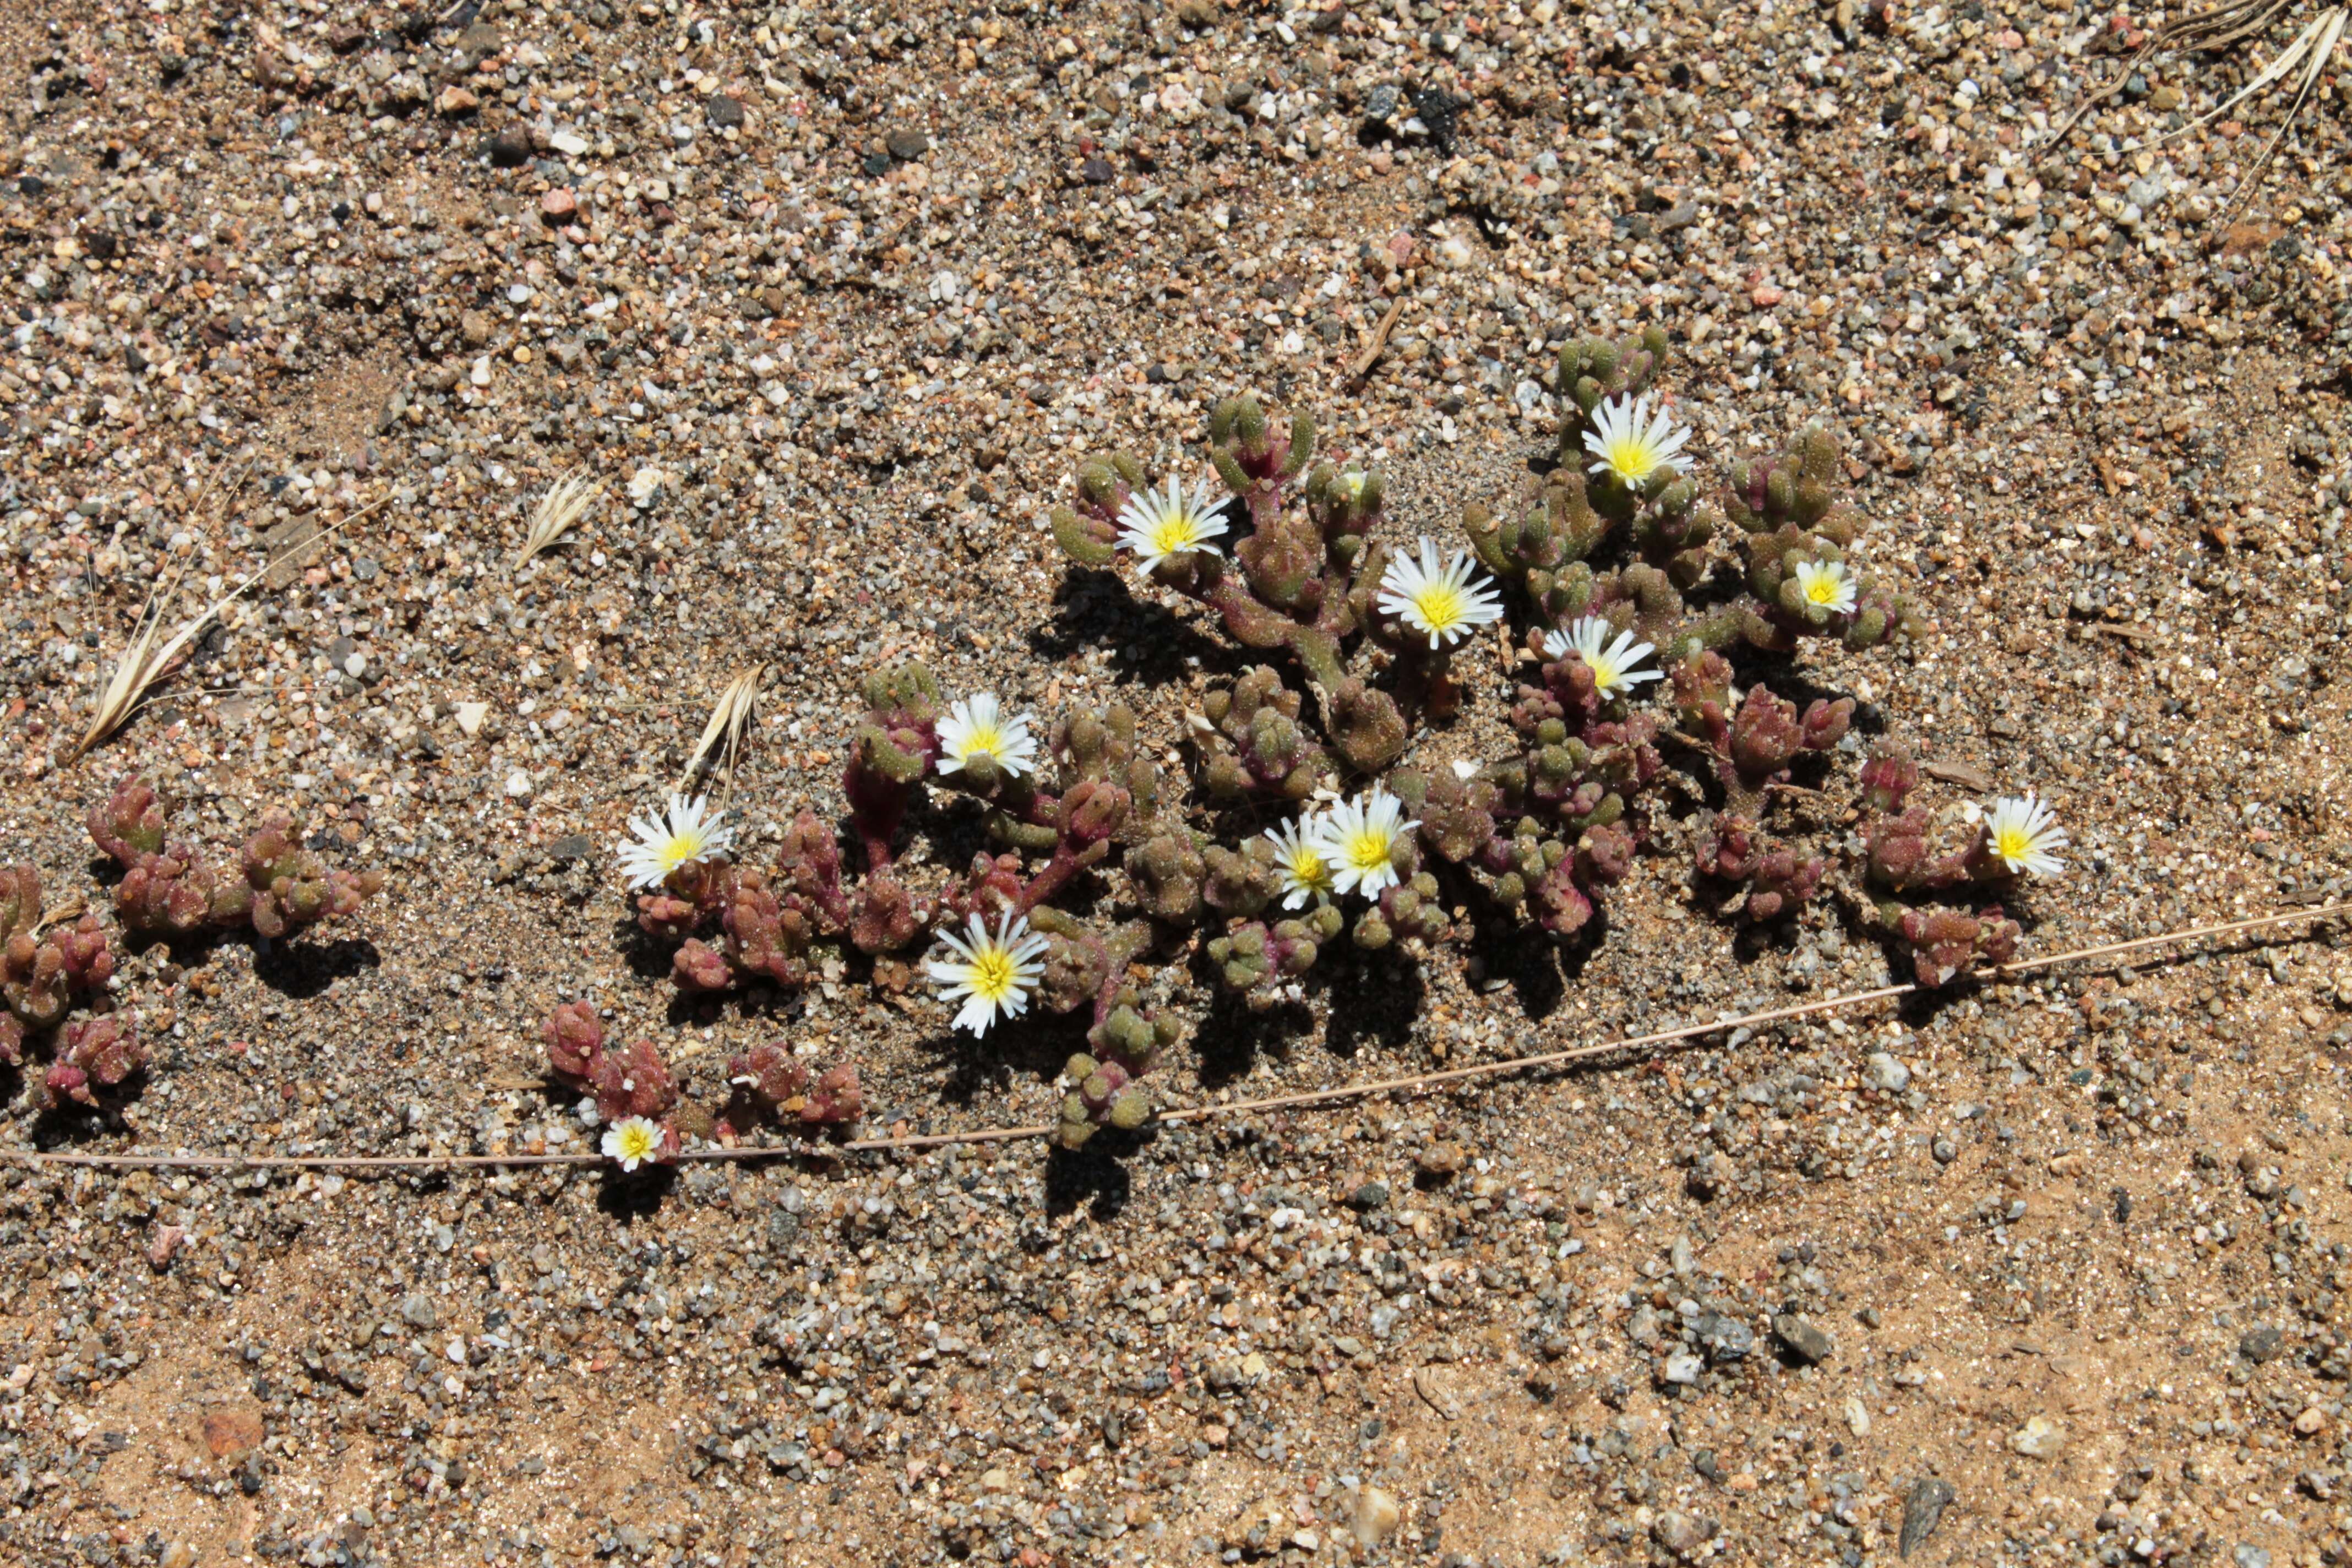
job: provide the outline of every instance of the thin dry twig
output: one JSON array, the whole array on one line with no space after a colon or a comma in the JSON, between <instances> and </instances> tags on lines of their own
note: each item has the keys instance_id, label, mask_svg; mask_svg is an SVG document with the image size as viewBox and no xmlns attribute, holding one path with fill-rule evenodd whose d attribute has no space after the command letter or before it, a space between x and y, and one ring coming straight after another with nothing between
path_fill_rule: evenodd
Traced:
<instances>
[{"instance_id":1,"label":"thin dry twig","mask_svg":"<svg viewBox=\"0 0 2352 1568\"><path fill-rule=\"evenodd\" d=\"M132 633L110 674L88 727L68 759L78 759L115 733L182 653L204 631L213 618L265 577L271 563L245 576L232 588L184 624L168 639L160 640L164 624L163 606L175 593L184 563L167 580L160 578L142 607ZM312 535L300 548L307 548L389 504L390 494Z\"/></svg>"},{"instance_id":2,"label":"thin dry twig","mask_svg":"<svg viewBox=\"0 0 2352 1568\"><path fill-rule=\"evenodd\" d=\"M576 471L562 478L543 495L532 513L524 545L514 560L512 570L518 570L540 553L558 543L601 496L601 487L589 476Z\"/></svg>"},{"instance_id":3,"label":"thin dry twig","mask_svg":"<svg viewBox=\"0 0 2352 1568\"><path fill-rule=\"evenodd\" d=\"M2173 21L2149 34L2138 49L2105 83L2089 94L2043 140L2044 152L2059 145L2090 110L2117 93L2152 54L2168 49L2222 50L2264 28L2290 6L2294 0L2225 0L2222 4Z\"/></svg>"},{"instance_id":4,"label":"thin dry twig","mask_svg":"<svg viewBox=\"0 0 2352 1568\"><path fill-rule=\"evenodd\" d=\"M1383 351L1387 341L1405 308L1409 296L1400 295L1391 304L1370 336L1349 372L1349 381L1360 383L1365 379Z\"/></svg>"},{"instance_id":5,"label":"thin dry twig","mask_svg":"<svg viewBox=\"0 0 2352 1568\"><path fill-rule=\"evenodd\" d=\"M79 919L88 910L88 901L83 898L77 895L54 907L45 910L36 921L28 934L37 937L50 927L69 924Z\"/></svg>"},{"instance_id":6,"label":"thin dry twig","mask_svg":"<svg viewBox=\"0 0 2352 1568\"><path fill-rule=\"evenodd\" d=\"M134 621L133 631L108 679L90 724L68 758L77 759L120 727L142 692L154 679L158 662L151 657L163 621L159 605L174 594L193 549L165 572L156 574ZM218 480L220 469L216 467L206 478L187 509L191 518L203 510ZM228 494L240 488L252 465L249 458Z\"/></svg>"},{"instance_id":7,"label":"thin dry twig","mask_svg":"<svg viewBox=\"0 0 2352 1568\"><path fill-rule=\"evenodd\" d=\"M698 741L689 755L678 785L681 794L687 791L698 772L723 755L726 798L731 798L737 757L743 734L756 709L757 699L768 667L762 663L739 673L723 690Z\"/></svg>"},{"instance_id":8,"label":"thin dry twig","mask_svg":"<svg viewBox=\"0 0 2352 1568\"><path fill-rule=\"evenodd\" d=\"M1385 1095L1412 1094L1448 1085L1578 1065L1633 1052L1684 1046L1710 1036L1835 1012L1917 993L1922 986L1906 983L1580 1047L1449 1069L1286 1095L1175 1108L1155 1116L1153 1123L1173 1125L1269 1110L1304 1109ZM0 1160L27 1164L117 1169L432 1171L499 1167L580 1166L609 1163L598 1153L450 1155L278 1156L96 1154L0 1149ZM2175 943L2245 934L2301 921L2352 915L2352 901L2342 901L2074 949L2047 956L1969 972L1978 981L2002 981L2066 964L2126 955ZM1046 1136L1054 1128L1042 1123L950 1132L852 1140L833 1143L688 1150L677 1157L682 1162L748 1162L856 1152L893 1152L1028 1140Z\"/></svg>"},{"instance_id":9,"label":"thin dry twig","mask_svg":"<svg viewBox=\"0 0 2352 1568\"><path fill-rule=\"evenodd\" d=\"M2203 127L2300 68L2300 76L2285 116L2245 175L2221 215L2225 223L2242 208L2263 179L2285 137L2293 129L2352 20L2352 5L2336 4L2316 13L2292 41L2242 89L2221 104L2155 139L2156 146ZM2223 4L2184 16L2156 30L2106 83L2087 96L2042 142L2044 153L2059 146L2088 111L2117 92L2140 68L2150 55L2159 51L2223 53L2261 33L2290 8L2294 0L2224 0ZM2149 143L2135 142L2122 151L2134 151Z\"/></svg>"},{"instance_id":10,"label":"thin dry twig","mask_svg":"<svg viewBox=\"0 0 2352 1568\"><path fill-rule=\"evenodd\" d=\"M1922 773L1929 777L1981 793L1990 793L1994 786L1994 781L1981 770L1969 764L1941 760L1928 760L1920 764Z\"/></svg>"}]
</instances>

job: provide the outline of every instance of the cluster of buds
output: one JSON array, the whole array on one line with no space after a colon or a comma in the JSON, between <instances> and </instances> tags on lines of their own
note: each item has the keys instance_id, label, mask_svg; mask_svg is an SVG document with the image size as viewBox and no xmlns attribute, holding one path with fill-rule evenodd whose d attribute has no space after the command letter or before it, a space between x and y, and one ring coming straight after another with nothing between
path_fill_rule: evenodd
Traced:
<instances>
[{"instance_id":1,"label":"cluster of buds","mask_svg":"<svg viewBox=\"0 0 2352 1568\"><path fill-rule=\"evenodd\" d=\"M45 920L38 870L27 863L0 868L0 1063L22 1066L30 1039L52 1037L55 1047L42 1080L43 1100L53 1108L68 1101L96 1109L98 1090L121 1087L146 1065L143 1048L127 1016L111 1012L68 1022L75 1007L106 1001L116 962L95 912L51 928Z\"/></svg>"},{"instance_id":2,"label":"cluster of buds","mask_svg":"<svg viewBox=\"0 0 2352 1568\"><path fill-rule=\"evenodd\" d=\"M550 1074L559 1081L593 1098L600 1119L608 1126L606 1152L633 1172L642 1160L664 1164L675 1159L681 1144L671 1117L681 1098L677 1082L651 1042L640 1039L625 1047L607 1048L604 1029L593 1006L583 1001L559 1005L541 1026Z\"/></svg>"},{"instance_id":3,"label":"cluster of buds","mask_svg":"<svg viewBox=\"0 0 2352 1568\"><path fill-rule=\"evenodd\" d=\"M127 931L143 937L175 940L247 930L267 940L292 937L326 920L347 917L385 885L381 870L355 872L331 868L304 843L299 830L284 813L270 813L243 846L234 866L215 866L192 847L167 835L170 802L141 780L125 783L88 816L92 840L123 870L114 894L117 913Z\"/></svg>"},{"instance_id":4,"label":"cluster of buds","mask_svg":"<svg viewBox=\"0 0 2352 1568\"><path fill-rule=\"evenodd\" d=\"M679 943L673 955L673 974L681 989L707 993L761 977L792 989L812 981L811 947L820 940L841 941L871 956L904 949L933 922L935 906L911 893L895 868L895 841L915 791L940 752L940 696L935 679L918 664L869 675L863 686L866 711L853 738L843 785L850 808L849 832L863 865L862 874L845 873L838 834L812 812L803 809L787 828L774 872L738 866L719 853L685 858L638 900L637 924L650 935ZM680 816L696 809L676 802L667 831L681 831Z\"/></svg>"},{"instance_id":5,"label":"cluster of buds","mask_svg":"<svg viewBox=\"0 0 2352 1568\"><path fill-rule=\"evenodd\" d=\"M1863 869L1873 914L1882 928L1906 945L1919 984L1941 987L1964 970L2011 962L2021 930L1998 901L1968 910L1915 903L1923 897L2008 895L2022 873L2058 874L2055 850L2067 842L2049 811L2032 797L1997 799L1989 812L1971 806L1943 820L1910 798L1921 782L1921 771L1900 743L1888 742L1861 769Z\"/></svg>"},{"instance_id":6,"label":"cluster of buds","mask_svg":"<svg viewBox=\"0 0 2352 1568\"><path fill-rule=\"evenodd\" d=\"M1729 664L1713 650L1702 650L1673 668L1672 681L1684 739L1706 755L1725 804L1702 825L1696 849L1697 869L1704 878L1738 887L1729 904L1759 923L1777 920L1804 907L1820 889L1828 865L1819 853L1792 847L1762 829L1768 791L1790 783L1793 763L1802 753L1827 753L1847 736L1854 707L1851 699L1814 700L1801 711L1759 682L1734 707Z\"/></svg>"},{"instance_id":7,"label":"cluster of buds","mask_svg":"<svg viewBox=\"0 0 2352 1568\"><path fill-rule=\"evenodd\" d=\"M2007 918L1998 904L1972 913L1947 909L1904 909L1893 928L1907 946L1917 983L1931 989L1948 984L1961 972L1981 965L2000 965L2013 961L2021 930L2015 921Z\"/></svg>"},{"instance_id":8,"label":"cluster of buds","mask_svg":"<svg viewBox=\"0 0 2352 1568\"><path fill-rule=\"evenodd\" d=\"M1064 1077L1071 1083L1052 1136L1059 1146L1071 1149L1081 1147L1103 1126L1131 1131L1140 1127L1151 1115L1151 1100L1126 1065L1118 1059L1101 1060L1084 1053L1074 1055L1066 1066Z\"/></svg>"},{"instance_id":9,"label":"cluster of buds","mask_svg":"<svg viewBox=\"0 0 2352 1568\"><path fill-rule=\"evenodd\" d=\"M1331 760L1303 722L1301 695L1284 687L1278 671L1262 665L1244 672L1231 688L1209 693L1190 730L1202 752L1201 781L1205 793L1215 802L1263 800L1297 805L1306 801L1332 769Z\"/></svg>"},{"instance_id":10,"label":"cluster of buds","mask_svg":"<svg viewBox=\"0 0 2352 1568\"><path fill-rule=\"evenodd\" d=\"M763 1043L729 1059L729 1080L734 1090L733 1101L720 1120L721 1131L738 1131L761 1121L786 1122L810 1130L852 1127L864 1113L864 1100L856 1068L847 1063L814 1068L794 1058L789 1047L781 1042Z\"/></svg>"},{"instance_id":11,"label":"cluster of buds","mask_svg":"<svg viewBox=\"0 0 2352 1568\"><path fill-rule=\"evenodd\" d=\"M43 1078L44 1097L52 1108L71 1100L87 1109L99 1109L98 1091L117 1089L146 1067L146 1053L129 1019L116 1012L68 1023L59 1034L57 1050Z\"/></svg>"},{"instance_id":12,"label":"cluster of buds","mask_svg":"<svg viewBox=\"0 0 2352 1568\"><path fill-rule=\"evenodd\" d=\"M1140 1079L1182 1036L1176 1019L1149 1008L1129 976L1129 964L1162 937L1149 921L1135 921L1107 930L1055 909L1041 906L1029 917L1043 944L1037 988L1038 1002L1049 1012L1067 1014L1087 1008L1090 1020L1087 1051L1069 1058L1063 1075L1074 1088L1066 1097L1053 1136L1058 1146L1076 1150L1105 1125L1131 1131L1149 1118L1153 1103Z\"/></svg>"},{"instance_id":13,"label":"cluster of buds","mask_svg":"<svg viewBox=\"0 0 2352 1568\"><path fill-rule=\"evenodd\" d=\"M1742 535L1748 597L1718 615L1712 646L1721 646L1728 628L1753 647L1775 652L1790 652L1805 637L1836 637L1848 650L1864 650L1916 627L1918 611L1913 604L1860 567L1851 557L1865 524L1859 511L1834 496L1838 455L1834 443L1819 427L1808 427L1784 454L1737 465L1727 494L1727 510Z\"/></svg>"},{"instance_id":14,"label":"cluster of buds","mask_svg":"<svg viewBox=\"0 0 2352 1568\"><path fill-rule=\"evenodd\" d=\"M1389 561L1385 549L1368 539L1381 512L1385 483L1376 470L1312 462L1317 443L1314 421L1298 415L1282 437L1254 399L1222 402L1212 414L1210 458L1231 497L1218 503L1171 477L1164 492L1149 489L1140 465L1125 452L1087 459L1077 468L1077 506L1054 509L1053 530L1065 552L1082 565L1106 568L1122 548L1133 552L1150 580L1195 600L1217 615L1236 643L1256 650L1286 650L1305 672L1320 708L1329 745L1346 767L1375 773L1401 756L1410 734L1398 699L1345 668L1346 646L1367 633L1420 671L1421 680L1404 682L1409 700L1422 700L1442 681L1444 653L1424 654L1395 617L1374 603ZM1236 507L1249 521L1229 560L1218 544Z\"/></svg>"}]
</instances>

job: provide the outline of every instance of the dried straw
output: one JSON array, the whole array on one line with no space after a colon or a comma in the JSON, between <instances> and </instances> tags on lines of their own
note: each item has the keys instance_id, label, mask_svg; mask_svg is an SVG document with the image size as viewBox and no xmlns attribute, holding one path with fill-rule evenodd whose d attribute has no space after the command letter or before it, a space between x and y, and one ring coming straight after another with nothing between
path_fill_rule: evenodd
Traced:
<instances>
[{"instance_id":1,"label":"dried straw","mask_svg":"<svg viewBox=\"0 0 2352 1568\"><path fill-rule=\"evenodd\" d=\"M723 756L727 795L731 795L740 741L752 715L767 668L764 663L739 673L722 692L701 735L691 752L679 780L679 792L686 792L698 771Z\"/></svg>"},{"instance_id":2,"label":"dried straw","mask_svg":"<svg viewBox=\"0 0 2352 1568\"><path fill-rule=\"evenodd\" d=\"M524 545L513 563L516 571L540 553L560 542L601 495L601 488L590 478L576 471L562 478L543 495L533 511Z\"/></svg>"},{"instance_id":3,"label":"dried straw","mask_svg":"<svg viewBox=\"0 0 2352 1568\"><path fill-rule=\"evenodd\" d=\"M141 611L133 631L110 673L90 722L67 760L77 760L114 734L187 647L205 630L212 619L267 575L268 564L243 577L237 584L179 626L168 638L163 636L165 611L185 570L185 557L168 576L158 578ZM297 547L305 549L385 506L393 497L388 495L319 531Z\"/></svg>"},{"instance_id":4,"label":"dried straw","mask_svg":"<svg viewBox=\"0 0 2352 1568\"><path fill-rule=\"evenodd\" d=\"M2242 208L2260 184L2282 142L2292 130L2352 21L2352 5L2337 4L2321 8L2282 52L2233 97L2154 141L2158 145L2200 128L2235 110L2241 103L2299 71L2299 78L2285 118L2242 179L2223 215L2225 221ZM2226 53L2263 32L2291 7L2294 0L2228 0L2170 23L2150 34L2137 52L2103 86L2087 96L2044 140L2044 149L2057 147L2089 110L2114 95L2158 51ZM2135 151L2145 143L2136 142L2124 151Z\"/></svg>"}]
</instances>

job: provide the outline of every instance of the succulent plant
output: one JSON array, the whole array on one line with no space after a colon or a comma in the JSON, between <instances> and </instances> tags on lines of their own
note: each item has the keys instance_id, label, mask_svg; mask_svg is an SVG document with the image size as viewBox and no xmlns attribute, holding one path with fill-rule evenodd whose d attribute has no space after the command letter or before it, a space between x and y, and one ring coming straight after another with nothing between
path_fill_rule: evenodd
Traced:
<instances>
[{"instance_id":1,"label":"succulent plant","mask_svg":"<svg viewBox=\"0 0 2352 1568\"><path fill-rule=\"evenodd\" d=\"M273 812L244 846L241 858L244 877L252 893L246 916L257 934L274 940L290 936L327 919L348 917L383 885L383 873L373 869L357 874L328 867L319 856L302 847L300 837L289 817Z\"/></svg>"},{"instance_id":2,"label":"succulent plant","mask_svg":"<svg viewBox=\"0 0 2352 1568\"><path fill-rule=\"evenodd\" d=\"M1911 951L1916 977L1920 984L1932 989L1948 984L1964 969L1979 963L2000 964L2012 961L2021 930L1997 905L1973 914L1949 910L1907 910L1899 917L1897 931Z\"/></svg>"},{"instance_id":3,"label":"succulent plant","mask_svg":"<svg viewBox=\"0 0 2352 1568\"><path fill-rule=\"evenodd\" d=\"M1203 746L1202 785L1212 799L1227 800L1264 797L1297 804L1305 801L1333 767L1328 755L1302 723L1301 696L1285 686L1277 670L1260 665L1244 673L1231 688L1210 692L1203 701L1203 719L1196 732Z\"/></svg>"},{"instance_id":4,"label":"succulent plant","mask_svg":"<svg viewBox=\"0 0 2352 1568\"><path fill-rule=\"evenodd\" d=\"M99 1107L98 1090L117 1089L146 1067L145 1050L128 1019L120 1014L107 1014L68 1024L60 1034L58 1050L43 1079L44 1098L52 1108L70 1100L90 1109Z\"/></svg>"},{"instance_id":5,"label":"succulent plant","mask_svg":"<svg viewBox=\"0 0 2352 1568\"><path fill-rule=\"evenodd\" d=\"M729 1079L751 1110L744 1121L761 1118L794 1121L804 1127L853 1126L863 1113L864 1104L856 1068L845 1063L816 1070L794 1059L788 1047L778 1042L762 1044L730 1058ZM728 1119L731 1126L739 1120L731 1111Z\"/></svg>"},{"instance_id":6,"label":"succulent plant","mask_svg":"<svg viewBox=\"0 0 2352 1568\"><path fill-rule=\"evenodd\" d=\"M924 668L908 664L867 677L843 783L845 821L797 814L772 871L712 857L680 867L638 900L638 924L667 944L679 986L706 993L757 980L800 987L868 956L877 982L897 990L910 977L900 954L943 924L962 934L929 968L974 1033L1026 1007L1087 1015L1087 1049L1069 1059L1055 1139L1067 1148L1149 1119L1151 1068L1182 1033L1151 966L1192 952L1208 980L1261 1008L1296 994L1339 948L1420 959L1469 924L1516 923L1564 942L1583 941L1666 810L1665 782L1704 805L1691 838L1701 878L1730 887L1725 911L1778 922L1833 898L1917 951L1923 976L2007 950L2016 928L2000 915L1916 910L1911 893L2004 879L1982 840L1933 847L1908 759L1879 755L1863 766L1861 854L1808 837L1790 803L1852 742L1852 699L1784 700L1762 676L1812 640L1866 650L1916 629L1918 611L1869 573L1866 520L1839 497L1840 460L1826 433L1807 428L1783 452L1737 466L1719 492L1694 479L1661 384L1668 343L1654 328L1620 343L1580 339L1560 352L1559 463L1523 497L1464 512L1468 555L1501 584L1523 639L1501 755L1405 761L1416 743L1442 753L1444 727L1477 683L1455 684L1427 600L1398 597L1397 582L1468 595L1456 637L1492 619L1497 601L1424 542L1417 556L1389 555L1382 475L1318 457L1315 423L1236 397L1212 412L1204 454L1223 495L1176 474L1159 490L1129 453L1084 457L1052 531L1075 564L1102 571L1130 552L1139 585L1188 599L1256 663L1201 692L1180 736L1147 742L1125 704L1045 716L1012 712L991 692L950 697ZM856 1073L843 1066L817 1073L777 1043L734 1058L735 1121L779 1116L828 1123L856 1113ZM900 839L929 789L968 799L989 846L954 874L900 855ZM551 1062L586 1086L604 1085L615 1060L587 1017L551 1030ZM145 802L124 799L105 833L151 858L169 850ZM183 900L211 896L193 871L180 871Z\"/></svg>"},{"instance_id":7,"label":"succulent plant","mask_svg":"<svg viewBox=\"0 0 2352 1568\"><path fill-rule=\"evenodd\" d=\"M1069 1058L1062 1075L1073 1086L1066 1095L1052 1137L1059 1146L1069 1149L1080 1148L1103 1126L1133 1131L1150 1117L1150 1099L1123 1062L1078 1054Z\"/></svg>"},{"instance_id":8,"label":"succulent plant","mask_svg":"<svg viewBox=\"0 0 2352 1568\"><path fill-rule=\"evenodd\" d=\"M373 869L356 873L331 867L306 847L298 826L283 813L270 813L244 845L234 868L208 866L196 849L165 836L171 804L143 781L127 781L89 816L92 839L124 872L114 891L117 912L126 928L141 935L175 939L248 929L264 939L290 938L322 921L350 916L385 885L383 872Z\"/></svg>"},{"instance_id":9,"label":"succulent plant","mask_svg":"<svg viewBox=\"0 0 2352 1568\"><path fill-rule=\"evenodd\" d=\"M143 1066L144 1057L128 1016L110 1013L74 1020L73 1009L93 1004L104 1008L115 973L115 956L98 913L87 910L69 924L46 924L39 872L28 863L0 867L0 1064L23 1066L28 1047L47 1036L55 1039L51 1061L43 1077L43 1101L53 1108L68 1101L97 1107L96 1089L118 1088Z\"/></svg>"},{"instance_id":10,"label":"succulent plant","mask_svg":"<svg viewBox=\"0 0 2352 1568\"><path fill-rule=\"evenodd\" d=\"M676 1080L651 1042L640 1039L617 1048L607 1048L603 1027L586 1003L560 1005L542 1026L550 1073L559 1080L594 1097L601 1118L609 1122L635 1116L660 1121L677 1106L680 1093Z\"/></svg>"}]
</instances>

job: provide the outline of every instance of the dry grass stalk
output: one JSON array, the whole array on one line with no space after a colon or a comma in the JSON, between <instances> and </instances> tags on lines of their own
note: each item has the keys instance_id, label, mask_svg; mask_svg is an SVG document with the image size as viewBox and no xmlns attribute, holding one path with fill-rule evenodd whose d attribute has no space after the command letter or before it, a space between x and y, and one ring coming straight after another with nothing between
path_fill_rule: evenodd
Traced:
<instances>
[{"instance_id":1,"label":"dry grass stalk","mask_svg":"<svg viewBox=\"0 0 2352 1568\"><path fill-rule=\"evenodd\" d=\"M2282 52L2229 100L2155 140L2158 146L2226 115L2251 98L2299 71L2299 79L2284 119L2242 179L2222 216L2226 221L2243 206L2262 180L2281 144L2293 129L2352 20L2352 4L2337 4L2321 8ZM2224 0L2223 4L2184 16L2156 30L2105 85L2087 96L2045 141L2045 149L2057 146L2091 109L2115 95L2151 55L2159 51L2225 53L2262 33L2291 7L2292 0Z\"/></svg>"},{"instance_id":2,"label":"dry grass stalk","mask_svg":"<svg viewBox=\"0 0 2352 1568\"><path fill-rule=\"evenodd\" d=\"M37 937L51 927L70 924L79 920L88 910L88 901L78 894L59 905L44 911L33 927L30 934Z\"/></svg>"},{"instance_id":3,"label":"dry grass stalk","mask_svg":"<svg viewBox=\"0 0 2352 1568\"><path fill-rule=\"evenodd\" d=\"M679 790L686 793L698 772L723 757L728 795L731 796L736 761L743 733L756 708L757 698L766 672L764 663L739 673L722 692L701 735L689 756L680 780Z\"/></svg>"},{"instance_id":4,"label":"dry grass stalk","mask_svg":"<svg viewBox=\"0 0 2352 1568\"><path fill-rule=\"evenodd\" d=\"M77 760L116 732L131 717L143 699L213 618L266 576L268 564L249 574L165 637L166 611L186 566L184 560L167 577L159 577L142 606L132 633L108 676L90 722L67 760ZM388 495L313 535L302 547L317 542L383 508L392 498Z\"/></svg>"},{"instance_id":5,"label":"dry grass stalk","mask_svg":"<svg viewBox=\"0 0 2352 1568\"><path fill-rule=\"evenodd\" d=\"M557 481L541 499L533 511L525 543L512 564L518 570L538 554L558 543L602 494L596 481L576 471Z\"/></svg>"}]
</instances>

